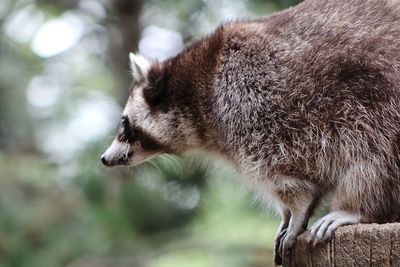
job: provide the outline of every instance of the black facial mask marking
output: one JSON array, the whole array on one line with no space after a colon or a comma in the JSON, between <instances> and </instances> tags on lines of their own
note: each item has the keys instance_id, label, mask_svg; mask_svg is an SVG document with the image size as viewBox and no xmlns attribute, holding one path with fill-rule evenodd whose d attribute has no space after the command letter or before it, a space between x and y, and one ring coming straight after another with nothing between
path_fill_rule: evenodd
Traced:
<instances>
[{"instance_id":1,"label":"black facial mask marking","mask_svg":"<svg viewBox=\"0 0 400 267\"><path fill-rule=\"evenodd\" d=\"M127 116L123 116L121 122L117 137L120 142L127 143L131 144L136 141L139 141L142 147L146 151L155 151L167 153L171 153L171 151L168 147L161 144L139 128L138 128L131 124Z\"/></svg>"},{"instance_id":2,"label":"black facial mask marking","mask_svg":"<svg viewBox=\"0 0 400 267\"><path fill-rule=\"evenodd\" d=\"M138 133L138 131L131 125L129 120L127 116L123 116L122 119L118 135L118 139L120 142L129 143L133 143L137 137Z\"/></svg>"}]
</instances>

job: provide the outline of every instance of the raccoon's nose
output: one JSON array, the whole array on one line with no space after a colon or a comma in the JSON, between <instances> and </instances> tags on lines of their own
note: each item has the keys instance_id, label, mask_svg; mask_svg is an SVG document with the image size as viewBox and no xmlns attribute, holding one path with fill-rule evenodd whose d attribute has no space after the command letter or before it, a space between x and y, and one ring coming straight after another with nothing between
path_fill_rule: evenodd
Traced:
<instances>
[{"instance_id":1,"label":"raccoon's nose","mask_svg":"<svg viewBox=\"0 0 400 267\"><path fill-rule=\"evenodd\" d=\"M105 166L110 167L110 164L106 159L104 155L103 156L102 154L101 159L102 162Z\"/></svg>"}]
</instances>

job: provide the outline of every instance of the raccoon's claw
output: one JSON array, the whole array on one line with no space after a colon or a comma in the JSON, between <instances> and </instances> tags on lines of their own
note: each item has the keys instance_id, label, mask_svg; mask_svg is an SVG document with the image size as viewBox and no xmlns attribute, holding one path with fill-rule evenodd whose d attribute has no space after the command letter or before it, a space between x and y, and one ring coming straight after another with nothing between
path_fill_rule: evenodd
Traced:
<instances>
[{"instance_id":1,"label":"raccoon's claw","mask_svg":"<svg viewBox=\"0 0 400 267\"><path fill-rule=\"evenodd\" d=\"M285 235L287 231L287 228L286 228L282 230L278 235L276 239L276 243L279 243L280 244L282 240L282 239Z\"/></svg>"},{"instance_id":2,"label":"raccoon's claw","mask_svg":"<svg viewBox=\"0 0 400 267\"><path fill-rule=\"evenodd\" d=\"M287 229L283 229L278 235L276 238L275 243L274 260L275 265L277 266L282 265L281 249L281 245L283 240L282 240L285 235L287 231Z\"/></svg>"},{"instance_id":3,"label":"raccoon's claw","mask_svg":"<svg viewBox=\"0 0 400 267\"><path fill-rule=\"evenodd\" d=\"M278 248L276 247L275 246L274 262L275 266L281 266L283 262L282 258L278 251Z\"/></svg>"},{"instance_id":4,"label":"raccoon's claw","mask_svg":"<svg viewBox=\"0 0 400 267\"><path fill-rule=\"evenodd\" d=\"M328 241L332 238L335 231L338 227L346 225L354 224L360 222L360 216L355 214L348 213L343 211L337 211L328 214L315 222L311 228L307 239L309 243L313 242L313 245L327 241Z\"/></svg>"},{"instance_id":5,"label":"raccoon's claw","mask_svg":"<svg viewBox=\"0 0 400 267\"><path fill-rule=\"evenodd\" d=\"M289 254L290 251L294 246L295 245L297 236L291 231L285 231L282 236L281 241L278 248L281 259L282 258L286 255Z\"/></svg>"}]
</instances>

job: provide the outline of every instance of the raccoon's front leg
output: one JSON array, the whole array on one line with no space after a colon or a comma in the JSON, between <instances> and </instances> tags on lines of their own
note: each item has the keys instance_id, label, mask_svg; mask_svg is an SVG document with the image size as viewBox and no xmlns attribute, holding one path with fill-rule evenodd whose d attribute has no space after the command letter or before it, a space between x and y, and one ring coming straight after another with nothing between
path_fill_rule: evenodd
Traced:
<instances>
[{"instance_id":1,"label":"raccoon's front leg","mask_svg":"<svg viewBox=\"0 0 400 267\"><path fill-rule=\"evenodd\" d=\"M296 242L297 236L306 230L309 219L313 211L315 206L314 204L315 200L309 198L307 202L302 202L295 206L290 208L290 214L291 214L288 226L286 230L282 233L282 237L280 239L280 243L278 249L280 256L282 257L290 251L294 246Z\"/></svg>"},{"instance_id":2,"label":"raccoon's front leg","mask_svg":"<svg viewBox=\"0 0 400 267\"><path fill-rule=\"evenodd\" d=\"M280 257L275 257L275 262L278 266L282 264L282 257L290 251L294 246L296 242L297 236L306 230L309 219L313 212L320 198L317 190L312 186L308 184L297 184L296 186L289 188L285 188L277 194L280 195L282 201L286 206L287 209L290 213L289 222L286 229L283 228L281 232L278 235L277 240L278 240L276 249ZM282 223L283 227L286 224Z\"/></svg>"},{"instance_id":3,"label":"raccoon's front leg","mask_svg":"<svg viewBox=\"0 0 400 267\"><path fill-rule=\"evenodd\" d=\"M286 208L282 208L281 217L281 223L278 229L278 231L275 240L274 259L274 261L276 265L280 265L282 264L282 260L279 249L281 245L282 239L284 236L289 225L290 217L290 210Z\"/></svg>"}]
</instances>

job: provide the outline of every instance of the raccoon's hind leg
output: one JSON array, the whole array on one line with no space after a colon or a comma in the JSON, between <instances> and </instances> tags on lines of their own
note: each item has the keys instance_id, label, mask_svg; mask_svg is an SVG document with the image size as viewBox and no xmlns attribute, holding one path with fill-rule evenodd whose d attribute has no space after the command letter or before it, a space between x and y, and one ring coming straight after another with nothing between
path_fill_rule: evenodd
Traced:
<instances>
[{"instance_id":1,"label":"raccoon's hind leg","mask_svg":"<svg viewBox=\"0 0 400 267\"><path fill-rule=\"evenodd\" d=\"M361 215L340 210L341 211L335 211L330 213L316 221L310 229L310 232L308 237L308 241L311 242L315 245L316 243L326 241L331 239L335 231L338 227L346 225L355 224L361 222Z\"/></svg>"},{"instance_id":2,"label":"raccoon's hind leg","mask_svg":"<svg viewBox=\"0 0 400 267\"><path fill-rule=\"evenodd\" d=\"M390 191L394 189L387 186L392 179L385 171L388 167L381 163L376 164L368 160L359 160L354 165L347 169L340 178L336 189L333 210L328 214L317 221L310 229L308 240L314 243L323 242L331 239L336 229L341 226L359 223L365 223L374 221L378 221L377 218L385 218L390 212L390 205L386 205L390 200Z\"/></svg>"}]
</instances>

